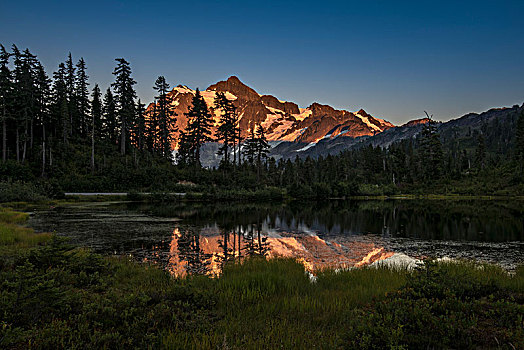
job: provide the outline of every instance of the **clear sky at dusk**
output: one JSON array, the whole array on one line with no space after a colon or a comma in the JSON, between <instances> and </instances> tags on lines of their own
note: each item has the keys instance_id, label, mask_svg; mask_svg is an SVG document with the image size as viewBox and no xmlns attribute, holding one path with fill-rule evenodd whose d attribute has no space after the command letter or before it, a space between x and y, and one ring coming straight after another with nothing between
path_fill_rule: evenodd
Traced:
<instances>
[{"instance_id":1,"label":"clear sky at dusk","mask_svg":"<svg viewBox=\"0 0 524 350\"><path fill-rule=\"evenodd\" d=\"M421 116L426 109L438 120L446 120L473 111L480 112L492 107L507 106L524 103L524 1L256 1L66 1L13 1L1 0L0 5L0 43L10 47L14 42L21 49L28 48L40 58L50 75L71 50L74 60L82 57L86 60L91 84L98 83L104 90L112 81L116 57L124 57L131 63L139 97L145 102L151 101L154 92L152 87L157 76L164 75L172 87L181 84L202 89L233 74L260 93L269 93L283 100L294 101L304 108L316 101L352 111L363 108L371 114L398 124Z\"/></svg>"}]
</instances>

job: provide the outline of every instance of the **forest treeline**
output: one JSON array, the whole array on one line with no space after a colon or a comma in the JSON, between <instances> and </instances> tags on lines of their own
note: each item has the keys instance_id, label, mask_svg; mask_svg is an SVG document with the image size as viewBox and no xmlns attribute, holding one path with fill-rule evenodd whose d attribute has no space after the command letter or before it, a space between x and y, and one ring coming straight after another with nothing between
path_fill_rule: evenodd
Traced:
<instances>
[{"instance_id":1,"label":"forest treeline","mask_svg":"<svg viewBox=\"0 0 524 350\"><path fill-rule=\"evenodd\" d=\"M2 161L0 165L0 193L2 200L33 195L53 196L65 191L170 191L199 192L206 196L236 196L236 192L264 191L294 197L333 197L409 193L523 194L524 114L514 115L514 125L492 125L487 122L462 142L441 136L435 121L427 123L417 138L400 141L387 148L369 146L345 151L336 156L278 161L268 156L269 148L262 125L250 125L248 130L240 130L238 113L234 104L221 93L217 93L214 103L221 115L217 126L198 88L186 115L188 123L184 130L177 130L177 117L169 94L170 86L162 75L154 82L155 102L146 107L137 96L130 63L123 58L117 58L113 73L115 81L103 92L98 84L90 84L85 59L74 61L70 53L49 77L36 55L13 44L9 50L0 45L0 104ZM202 144L214 140L221 142L218 154L222 159L218 169L204 169L199 162Z\"/></svg>"}]
</instances>

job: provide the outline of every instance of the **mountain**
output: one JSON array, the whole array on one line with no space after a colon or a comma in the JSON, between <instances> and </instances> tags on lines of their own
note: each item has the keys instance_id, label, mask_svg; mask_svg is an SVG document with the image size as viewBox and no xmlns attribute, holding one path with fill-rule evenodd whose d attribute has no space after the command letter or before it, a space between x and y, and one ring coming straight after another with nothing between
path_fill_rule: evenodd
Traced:
<instances>
[{"instance_id":1,"label":"mountain","mask_svg":"<svg viewBox=\"0 0 524 350\"><path fill-rule=\"evenodd\" d=\"M410 121L403 125L396 126L389 122L370 115L362 109L356 112L336 109L328 105L313 103L308 108L301 108L293 102L279 100L271 95L262 95L242 82L234 75L226 80L213 84L201 92L217 125L221 112L214 107L214 99L217 92L224 92L227 98L233 101L240 117L240 126L244 137L248 136L249 130L259 122L266 130L266 135L272 148L269 155L277 160L323 156L337 154L348 149L372 146L388 147L395 142L416 137L429 119L423 118ZM444 123L438 123L438 127L444 147L451 150L472 148L476 143L479 132L486 136L486 146L498 154L508 147L511 132L515 125L517 115L524 107L516 105L509 108L496 108L479 114L471 113ZM180 84L169 93L174 105L179 129L185 129L187 122L185 115L196 91ZM207 167L218 166L221 157L217 155L219 144L211 141L203 146L201 152L201 164ZM154 105L150 104L148 110Z\"/></svg>"},{"instance_id":2,"label":"mountain","mask_svg":"<svg viewBox=\"0 0 524 350\"><path fill-rule=\"evenodd\" d=\"M473 151L477 144L478 137L481 133L485 137L486 151L498 154L504 154L508 152L513 141L518 115L524 111L524 103L522 106L516 105L512 107L495 108L479 114L475 113L467 114L461 117L436 124L444 148L453 152L460 150L466 150ZM429 120L425 118L411 121L401 126L392 127L374 135L351 138L336 137L322 140L316 143L280 142L271 149L270 155L276 159L293 159L297 156L301 158L334 155L346 150L372 146L388 147L398 141L415 138L420 133L424 126Z\"/></svg>"},{"instance_id":3,"label":"mountain","mask_svg":"<svg viewBox=\"0 0 524 350\"><path fill-rule=\"evenodd\" d=\"M292 102L282 101L271 95L261 95L251 88L240 81L238 77L234 76L212 85L205 90L201 92L217 124L220 117L220 111L214 107L214 99L217 92L224 92L227 98L233 101L240 117L240 127L244 137L248 135L250 128L259 123L265 128L268 141L284 141L308 143L341 136L350 138L373 135L395 126L389 122L372 116L361 109L357 112L351 112L344 110L338 110L328 105L314 103L305 109ZM187 122L186 113L196 91L182 85L178 85L168 94L173 101L177 115L177 122L179 129L185 129ZM152 109L153 104L149 104L148 110Z\"/></svg>"}]
</instances>

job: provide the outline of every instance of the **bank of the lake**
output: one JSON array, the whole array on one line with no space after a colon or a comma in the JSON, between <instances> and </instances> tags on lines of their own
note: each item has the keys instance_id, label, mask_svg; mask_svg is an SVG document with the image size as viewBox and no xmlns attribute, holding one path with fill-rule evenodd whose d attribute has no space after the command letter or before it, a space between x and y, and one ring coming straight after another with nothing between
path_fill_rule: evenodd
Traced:
<instances>
[{"instance_id":1,"label":"bank of the lake","mask_svg":"<svg viewBox=\"0 0 524 350\"><path fill-rule=\"evenodd\" d=\"M522 348L524 344L524 269L521 265L512 276L497 266L471 263L428 263L420 270L414 271L366 268L337 272L330 270L318 273L316 283L311 282L302 265L290 259L246 260L240 264L227 264L220 278L201 276L178 279L155 266L133 262L125 258L105 257L71 245L62 238L38 234L23 225L28 216L3 208L0 217L1 295L0 346L4 348L210 348L426 348Z\"/></svg>"}]
</instances>

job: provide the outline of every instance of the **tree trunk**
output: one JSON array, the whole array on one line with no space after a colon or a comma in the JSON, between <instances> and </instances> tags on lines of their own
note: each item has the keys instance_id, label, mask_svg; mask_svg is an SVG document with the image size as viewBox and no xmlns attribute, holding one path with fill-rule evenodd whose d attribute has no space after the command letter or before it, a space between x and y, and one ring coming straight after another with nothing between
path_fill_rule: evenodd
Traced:
<instances>
[{"instance_id":1,"label":"tree trunk","mask_svg":"<svg viewBox=\"0 0 524 350\"><path fill-rule=\"evenodd\" d=\"M7 158L7 152L6 154L7 148L7 128L6 121L5 106L4 109L4 113L2 127L3 127L2 134L2 159L4 163L6 162Z\"/></svg>"},{"instance_id":2,"label":"tree trunk","mask_svg":"<svg viewBox=\"0 0 524 350\"><path fill-rule=\"evenodd\" d=\"M93 115L91 138L91 171L94 175L95 169L95 116Z\"/></svg>"},{"instance_id":3,"label":"tree trunk","mask_svg":"<svg viewBox=\"0 0 524 350\"><path fill-rule=\"evenodd\" d=\"M200 168L199 167L201 163L200 162L200 146L199 144L196 148L195 157L195 164L196 168Z\"/></svg>"},{"instance_id":4,"label":"tree trunk","mask_svg":"<svg viewBox=\"0 0 524 350\"><path fill-rule=\"evenodd\" d=\"M236 166L236 142L233 138L233 168L237 167Z\"/></svg>"},{"instance_id":5,"label":"tree trunk","mask_svg":"<svg viewBox=\"0 0 524 350\"><path fill-rule=\"evenodd\" d=\"M120 147L121 151L121 155L125 155L126 153L126 124L125 120L123 120L121 134L121 143Z\"/></svg>"},{"instance_id":6,"label":"tree trunk","mask_svg":"<svg viewBox=\"0 0 524 350\"><path fill-rule=\"evenodd\" d=\"M43 177L45 176L45 172L46 154L46 137L45 124L42 124L42 166L42 170L41 177Z\"/></svg>"},{"instance_id":7,"label":"tree trunk","mask_svg":"<svg viewBox=\"0 0 524 350\"><path fill-rule=\"evenodd\" d=\"M26 119L26 124L24 130L24 135L23 148L22 159L22 163L24 163L26 158L27 150L27 143L28 133L27 135L28 127L28 123Z\"/></svg>"},{"instance_id":8,"label":"tree trunk","mask_svg":"<svg viewBox=\"0 0 524 350\"><path fill-rule=\"evenodd\" d=\"M257 182L260 182L260 177L261 161L261 156L260 151L257 156Z\"/></svg>"},{"instance_id":9,"label":"tree trunk","mask_svg":"<svg viewBox=\"0 0 524 350\"><path fill-rule=\"evenodd\" d=\"M17 161L19 164L20 160L19 140L19 129L17 125L16 130L16 155Z\"/></svg>"},{"instance_id":10,"label":"tree trunk","mask_svg":"<svg viewBox=\"0 0 524 350\"><path fill-rule=\"evenodd\" d=\"M73 134L73 117L72 113L69 113L70 124L69 135L70 136L74 135Z\"/></svg>"},{"instance_id":11,"label":"tree trunk","mask_svg":"<svg viewBox=\"0 0 524 350\"><path fill-rule=\"evenodd\" d=\"M33 119L32 117L30 124L30 151L32 152L33 148L34 134L33 126L34 122L33 124Z\"/></svg>"},{"instance_id":12,"label":"tree trunk","mask_svg":"<svg viewBox=\"0 0 524 350\"><path fill-rule=\"evenodd\" d=\"M239 126L238 133L238 163L237 163L240 167L241 163L241 135L240 128Z\"/></svg>"}]
</instances>

